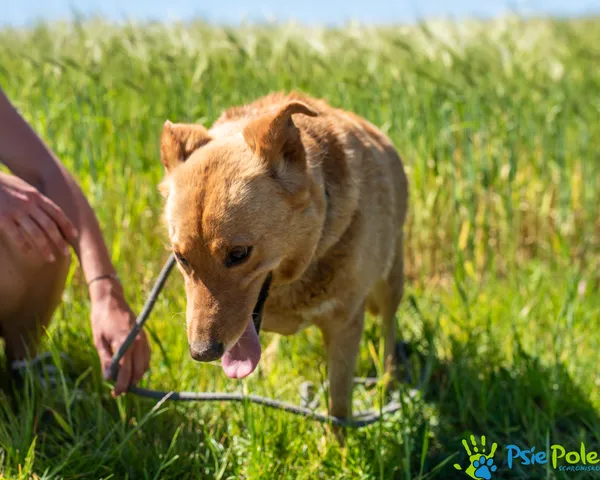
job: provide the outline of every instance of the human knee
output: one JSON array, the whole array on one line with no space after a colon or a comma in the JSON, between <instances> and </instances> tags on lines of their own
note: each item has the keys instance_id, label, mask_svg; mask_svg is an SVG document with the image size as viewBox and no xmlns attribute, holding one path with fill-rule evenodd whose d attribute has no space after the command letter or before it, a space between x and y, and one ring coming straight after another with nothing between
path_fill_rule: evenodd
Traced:
<instances>
[{"instance_id":1,"label":"human knee","mask_svg":"<svg viewBox=\"0 0 600 480\"><path fill-rule=\"evenodd\" d=\"M33 301L44 303L45 299L51 300L51 298L62 293L69 269L71 260L71 255L56 254L54 262L49 262L39 253L33 250L24 253L20 247L6 235L0 232L0 263L3 267L0 273L0 316L20 308Z\"/></svg>"}]
</instances>

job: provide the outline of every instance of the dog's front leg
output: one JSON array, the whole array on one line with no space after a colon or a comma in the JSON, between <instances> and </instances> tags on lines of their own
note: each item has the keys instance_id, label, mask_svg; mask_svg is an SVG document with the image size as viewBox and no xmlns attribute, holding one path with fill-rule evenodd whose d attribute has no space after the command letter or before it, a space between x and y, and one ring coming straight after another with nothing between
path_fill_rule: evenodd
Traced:
<instances>
[{"instance_id":1,"label":"dog's front leg","mask_svg":"<svg viewBox=\"0 0 600 480\"><path fill-rule=\"evenodd\" d=\"M356 360L363 331L365 305L361 305L359 309L352 314L340 315L330 319L322 329L328 360L329 398L329 410L331 415L344 418L352 416L352 403L351 398Z\"/></svg>"}]
</instances>

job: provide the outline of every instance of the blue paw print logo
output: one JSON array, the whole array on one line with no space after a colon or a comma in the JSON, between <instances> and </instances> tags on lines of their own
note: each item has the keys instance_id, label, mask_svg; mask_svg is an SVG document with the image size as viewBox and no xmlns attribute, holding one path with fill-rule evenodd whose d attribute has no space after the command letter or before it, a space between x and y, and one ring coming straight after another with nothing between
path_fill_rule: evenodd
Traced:
<instances>
[{"instance_id":1,"label":"blue paw print logo","mask_svg":"<svg viewBox=\"0 0 600 480\"><path fill-rule=\"evenodd\" d=\"M488 480L492 478L492 472L496 472L497 467L494 463L493 458L486 459L486 457L482 455L479 460L473 461L473 466L475 469L474 474L476 479L483 479Z\"/></svg>"},{"instance_id":2,"label":"blue paw print logo","mask_svg":"<svg viewBox=\"0 0 600 480\"><path fill-rule=\"evenodd\" d=\"M481 435L481 445L478 445L473 434L470 436L471 446L463 439L462 443L469 458L469 464L465 471L466 474L472 478L478 480L490 480L493 474L498 469L493 460L497 447L497 443L493 443L489 452L487 454L486 437ZM458 470L464 470L459 464L454 464L454 468Z\"/></svg>"}]
</instances>

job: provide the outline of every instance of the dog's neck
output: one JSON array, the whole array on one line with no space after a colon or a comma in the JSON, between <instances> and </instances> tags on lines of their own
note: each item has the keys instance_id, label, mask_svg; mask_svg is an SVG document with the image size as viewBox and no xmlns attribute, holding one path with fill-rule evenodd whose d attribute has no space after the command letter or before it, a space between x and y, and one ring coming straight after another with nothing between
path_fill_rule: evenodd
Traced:
<instances>
[{"instance_id":1,"label":"dog's neck","mask_svg":"<svg viewBox=\"0 0 600 480\"><path fill-rule=\"evenodd\" d=\"M298 122L306 148L308 168L312 172L311 179L314 185L314 190L324 201L325 214L321 232L321 236L314 253L314 261L321 259L342 236L349 226L358 204L360 185L351 178L348 164L355 160L347 146L348 138L336 133L328 123L320 128L314 128L314 122L320 119L316 118L311 125L304 121Z\"/></svg>"}]
</instances>

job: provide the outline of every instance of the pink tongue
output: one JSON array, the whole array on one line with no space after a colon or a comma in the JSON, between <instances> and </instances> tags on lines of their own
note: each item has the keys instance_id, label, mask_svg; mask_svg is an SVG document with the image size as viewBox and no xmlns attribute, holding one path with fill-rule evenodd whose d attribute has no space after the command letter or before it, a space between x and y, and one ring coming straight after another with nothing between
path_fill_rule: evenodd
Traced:
<instances>
[{"instance_id":1,"label":"pink tongue","mask_svg":"<svg viewBox=\"0 0 600 480\"><path fill-rule=\"evenodd\" d=\"M222 358L222 367L227 376L231 378L244 378L254 371L261 357L261 345L253 322L251 320L242 335L235 345L224 354Z\"/></svg>"}]
</instances>

